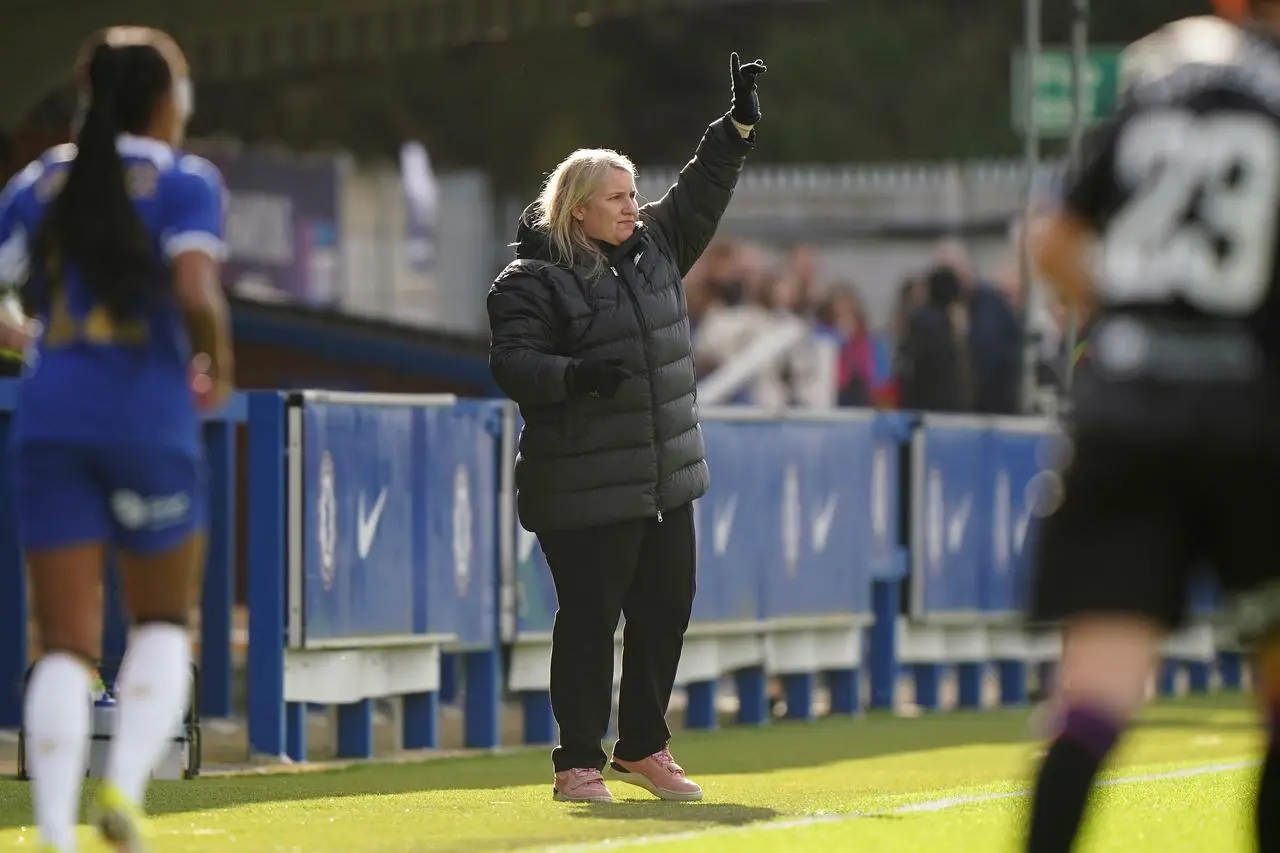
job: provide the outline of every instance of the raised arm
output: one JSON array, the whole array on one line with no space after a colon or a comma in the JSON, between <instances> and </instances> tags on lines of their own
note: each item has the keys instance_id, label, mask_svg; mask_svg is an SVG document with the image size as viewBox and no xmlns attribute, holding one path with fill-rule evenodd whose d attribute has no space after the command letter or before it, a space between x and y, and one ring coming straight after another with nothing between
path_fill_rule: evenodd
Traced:
<instances>
[{"instance_id":1,"label":"raised arm","mask_svg":"<svg viewBox=\"0 0 1280 853\"><path fill-rule=\"evenodd\" d=\"M541 405L562 402L567 399L565 375L572 359L557 352L560 333L553 300L545 284L531 273L508 271L499 276L491 288L486 301L491 333L489 360L491 373L502 392L518 404Z\"/></svg>"},{"instance_id":2,"label":"raised arm","mask_svg":"<svg viewBox=\"0 0 1280 853\"><path fill-rule=\"evenodd\" d=\"M1113 201L1117 195L1115 175L1118 140L1125 123L1121 116L1106 124L1089 139L1082 158L1068 172L1063 202L1060 209L1032 223L1030 231L1031 248L1038 269L1064 304L1089 311L1095 299L1095 255L1099 233L1106 227L1108 214L1114 209Z\"/></svg>"},{"instance_id":3,"label":"raised arm","mask_svg":"<svg viewBox=\"0 0 1280 853\"><path fill-rule=\"evenodd\" d=\"M676 182L661 199L644 206L640 214L648 225L659 229L673 248L680 274L687 273L711 241L731 198L747 154L754 146L754 127L761 117L754 79L766 69L760 60L741 66L735 52L730 59L733 99L731 112L710 125L697 148L694 157L682 170Z\"/></svg>"}]
</instances>

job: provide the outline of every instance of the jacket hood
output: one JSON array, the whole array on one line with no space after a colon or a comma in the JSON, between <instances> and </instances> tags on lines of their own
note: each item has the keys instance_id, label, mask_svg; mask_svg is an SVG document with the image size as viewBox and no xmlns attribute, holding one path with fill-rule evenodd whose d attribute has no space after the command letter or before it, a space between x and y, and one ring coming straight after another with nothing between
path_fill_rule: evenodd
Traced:
<instances>
[{"instance_id":1,"label":"jacket hood","mask_svg":"<svg viewBox=\"0 0 1280 853\"><path fill-rule=\"evenodd\" d=\"M516 248L516 257L522 259L552 260L548 236L546 232L536 228L533 224L537 216L537 203L533 202L526 206L519 219L516 232L516 239L512 245Z\"/></svg>"}]
</instances>

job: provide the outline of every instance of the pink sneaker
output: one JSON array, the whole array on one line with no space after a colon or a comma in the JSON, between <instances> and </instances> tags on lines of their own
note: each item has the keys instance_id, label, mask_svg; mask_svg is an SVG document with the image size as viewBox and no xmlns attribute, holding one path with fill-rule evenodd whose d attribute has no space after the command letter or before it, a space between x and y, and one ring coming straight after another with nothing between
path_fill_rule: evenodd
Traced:
<instances>
[{"instance_id":1,"label":"pink sneaker","mask_svg":"<svg viewBox=\"0 0 1280 853\"><path fill-rule=\"evenodd\" d=\"M700 786L686 777L685 772L674 760L668 748L664 748L640 761L626 761L613 757L611 768L620 780L643 788L663 800L684 801L700 801L704 795Z\"/></svg>"},{"instance_id":2,"label":"pink sneaker","mask_svg":"<svg viewBox=\"0 0 1280 853\"><path fill-rule=\"evenodd\" d=\"M600 803L613 802L613 797L605 784L601 773L595 769L586 768L582 769L572 769L556 773L553 791L553 798L558 801L567 802L585 802Z\"/></svg>"}]
</instances>

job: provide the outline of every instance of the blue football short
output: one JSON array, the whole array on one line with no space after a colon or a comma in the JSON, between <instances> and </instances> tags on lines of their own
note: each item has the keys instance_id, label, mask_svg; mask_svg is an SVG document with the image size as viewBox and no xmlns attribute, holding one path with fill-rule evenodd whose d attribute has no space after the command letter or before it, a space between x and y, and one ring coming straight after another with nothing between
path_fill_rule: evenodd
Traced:
<instances>
[{"instance_id":1,"label":"blue football short","mask_svg":"<svg viewBox=\"0 0 1280 853\"><path fill-rule=\"evenodd\" d=\"M110 543L129 553L153 554L174 548L204 527L205 503L205 480L202 459L173 449L34 443L13 447L10 458L20 544L28 551L55 549L90 542Z\"/></svg>"}]
</instances>

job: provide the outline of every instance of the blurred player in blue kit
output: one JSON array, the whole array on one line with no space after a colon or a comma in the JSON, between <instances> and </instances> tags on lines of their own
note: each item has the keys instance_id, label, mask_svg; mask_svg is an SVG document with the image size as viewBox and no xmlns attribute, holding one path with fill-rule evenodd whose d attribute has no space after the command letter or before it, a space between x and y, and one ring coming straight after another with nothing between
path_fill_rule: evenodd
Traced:
<instances>
[{"instance_id":1,"label":"blurred player in blue kit","mask_svg":"<svg viewBox=\"0 0 1280 853\"><path fill-rule=\"evenodd\" d=\"M1073 445L1058 504L1045 519L1039 539L1031 619L1064 625L1056 733L1038 770L1025 848L1030 853L1065 853L1075 847L1093 783L1145 698L1145 689L1165 635L1183 624L1194 572L1209 566L1222 589L1239 597L1240 637L1256 656L1257 693L1267 735L1254 813L1259 851L1280 853L1280 488L1280 102L1280 0L1233 0L1216 4L1223 17L1199 16L1173 22L1126 49L1124 102L1069 181L1064 206L1037 229L1034 249L1041 269L1067 303L1084 307L1091 316L1089 357L1077 367L1070 428Z\"/></svg>"},{"instance_id":2,"label":"blurred player in blue kit","mask_svg":"<svg viewBox=\"0 0 1280 853\"><path fill-rule=\"evenodd\" d=\"M200 413L221 406L233 380L226 302L218 278L223 249L224 192L220 175L208 161L177 151L193 108L186 57L167 34L143 27L115 27L97 33L86 42L74 67L80 92L75 145L56 146L15 176L0 196L0 285L18 285L23 316L0 316L0 348L26 352L9 447L19 534L29 568L43 655L33 668L26 688L24 720L40 851L71 852L90 733L91 672L101 650L102 572L108 547L116 554L133 626L117 681L117 726L92 819L106 842L127 853L146 850L146 827L141 811L148 779L179 725L189 703L192 653L186 624L204 560L204 492Z\"/></svg>"}]
</instances>

